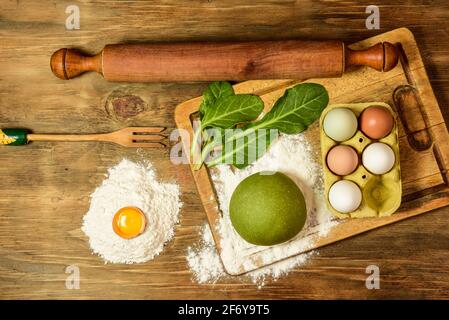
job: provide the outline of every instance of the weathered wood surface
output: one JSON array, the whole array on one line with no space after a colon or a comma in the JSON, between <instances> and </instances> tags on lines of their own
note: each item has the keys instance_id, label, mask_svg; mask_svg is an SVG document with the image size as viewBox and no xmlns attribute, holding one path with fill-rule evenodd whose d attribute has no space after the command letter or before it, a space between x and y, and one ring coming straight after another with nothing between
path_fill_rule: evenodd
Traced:
<instances>
[{"instance_id":1,"label":"weathered wood surface","mask_svg":"<svg viewBox=\"0 0 449 320\"><path fill-rule=\"evenodd\" d=\"M213 285L199 285L192 282L185 258L186 247L197 242L199 229L206 219L188 167L171 165L167 151L125 149L111 144L83 143L76 146L69 143L35 143L26 147L4 147L0 153L0 279L0 298L198 298L449 298L449 274L448 207L323 248L306 266L296 269L288 276L259 290L243 279L230 278ZM430 80L447 122L449 118L449 6L446 1L422 2L399 1L393 5L379 5L381 12L381 30L365 30L365 8L371 1L260 1L244 4L240 1L113 1L79 2L81 13L81 30L67 31L64 27L66 3L45 1L9 1L1 0L0 24L0 127L22 126L40 132L69 133L109 132L126 126L174 126L173 112L176 104L199 95L207 84L128 84L106 83L99 75L91 74L67 82L54 78L49 67L49 56L58 48L68 46L78 47L92 54L99 51L106 43L184 40L238 40L312 38L323 39L344 39L351 42L406 25L415 33ZM174 241L169 244L163 254L151 262L135 266L106 265L97 257L90 254L86 240L79 231L82 218L89 205L89 195L102 180L107 169L124 157L135 159L151 158L162 180L177 180L183 191L184 206ZM381 290L365 289L365 268L371 264L379 265L381 273ZM77 263L81 272L81 289L66 290L64 268Z\"/></svg>"}]
</instances>

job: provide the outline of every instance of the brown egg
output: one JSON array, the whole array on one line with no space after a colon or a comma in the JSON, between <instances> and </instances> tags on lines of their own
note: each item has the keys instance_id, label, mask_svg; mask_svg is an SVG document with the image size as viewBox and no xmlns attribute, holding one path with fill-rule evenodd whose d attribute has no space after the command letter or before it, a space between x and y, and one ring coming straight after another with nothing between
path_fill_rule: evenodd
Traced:
<instances>
[{"instance_id":1,"label":"brown egg","mask_svg":"<svg viewBox=\"0 0 449 320\"><path fill-rule=\"evenodd\" d=\"M360 128L363 133L367 136L372 139L380 139L388 135L391 131L393 127L394 123L393 117L390 111L386 108L382 106L370 106L363 111L360 117Z\"/></svg>"},{"instance_id":2,"label":"brown egg","mask_svg":"<svg viewBox=\"0 0 449 320\"><path fill-rule=\"evenodd\" d=\"M350 174L355 171L359 164L359 158L357 153L352 147L345 145L337 145L331 149L327 155L327 165L330 170L337 175L344 176Z\"/></svg>"}]
</instances>

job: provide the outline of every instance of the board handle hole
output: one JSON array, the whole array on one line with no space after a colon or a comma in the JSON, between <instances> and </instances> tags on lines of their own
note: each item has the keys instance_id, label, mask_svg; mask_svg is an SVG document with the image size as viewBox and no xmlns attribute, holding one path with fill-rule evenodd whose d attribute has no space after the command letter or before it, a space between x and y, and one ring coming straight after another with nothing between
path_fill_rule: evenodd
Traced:
<instances>
[{"instance_id":1,"label":"board handle hole","mask_svg":"<svg viewBox=\"0 0 449 320\"><path fill-rule=\"evenodd\" d=\"M359 142L361 143L365 140L363 138L359 138Z\"/></svg>"}]
</instances>

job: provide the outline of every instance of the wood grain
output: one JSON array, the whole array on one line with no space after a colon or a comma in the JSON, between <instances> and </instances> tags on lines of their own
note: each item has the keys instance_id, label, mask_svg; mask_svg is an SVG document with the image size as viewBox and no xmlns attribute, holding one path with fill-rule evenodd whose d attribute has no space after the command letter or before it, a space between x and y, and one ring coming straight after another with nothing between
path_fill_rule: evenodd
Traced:
<instances>
[{"instance_id":1,"label":"wood grain","mask_svg":"<svg viewBox=\"0 0 449 320\"><path fill-rule=\"evenodd\" d=\"M259 290L243 278L228 278L216 284L200 285L193 283L185 261L186 248L196 243L200 227L206 219L188 167L170 164L167 151L125 149L115 145L82 143L76 149L69 143L37 143L24 148L2 147L0 154L0 189L0 298L50 298L54 299L109 298L193 298L197 299L220 298L449 298L449 256L448 209L442 209L323 248L306 266L296 269L289 275ZM389 5L379 4L381 15L381 30L365 30L365 8L373 1L317 1L267 0L244 2L235 0L217 1L80 1L81 30L67 31L64 27L66 3L47 1L1 1L0 21L0 127L26 127L38 132L72 133L110 132L126 126L153 126L174 127L173 111L176 105L200 94L207 84L123 84L107 83L97 74L86 74L67 83L52 76L47 60L58 47L75 46L93 55L108 43L158 41L309 39L342 39L353 42L402 26L408 26L415 35L433 88L445 117L449 120L449 4L443 0L430 2L401 0ZM133 159L151 159L162 180L179 182L182 190L184 206L175 237L161 256L146 264L132 266L106 265L97 257L90 254L86 240L78 230L89 204L89 195L103 179L108 167L118 163L124 156ZM66 290L64 269L70 264L78 264L81 274L81 290ZM381 272L381 290L365 289L365 267L371 264L379 265Z\"/></svg>"}]
</instances>

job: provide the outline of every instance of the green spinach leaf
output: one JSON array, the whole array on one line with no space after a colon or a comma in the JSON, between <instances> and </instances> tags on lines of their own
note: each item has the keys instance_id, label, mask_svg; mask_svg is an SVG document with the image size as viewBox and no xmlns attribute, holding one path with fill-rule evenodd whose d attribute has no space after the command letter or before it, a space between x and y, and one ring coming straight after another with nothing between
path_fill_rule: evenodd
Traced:
<instances>
[{"instance_id":1,"label":"green spinach leaf","mask_svg":"<svg viewBox=\"0 0 449 320\"><path fill-rule=\"evenodd\" d=\"M231 85L226 82L214 82L207 89L203 97L203 110L204 114L201 120L200 125L195 131L191 147L191 157L196 159L198 154L198 150L201 143L202 132L207 128L212 127L225 128L231 128L242 122L247 122L256 118L261 114L264 106L263 102L258 96L247 94L243 94L235 95ZM195 166L195 168L200 167L201 163Z\"/></svg>"},{"instance_id":2,"label":"green spinach leaf","mask_svg":"<svg viewBox=\"0 0 449 320\"><path fill-rule=\"evenodd\" d=\"M210 159L205 159L205 162L208 167L212 167L219 164L230 164L241 170L261 157L268 149L270 145L278 136L279 132L275 129L260 129L245 135L237 139L233 139L226 142L229 134L223 135L223 139L221 145L221 149ZM231 136L235 136L242 129L235 129ZM209 145L216 148L217 143ZM205 150L210 149L206 144Z\"/></svg>"},{"instance_id":3,"label":"green spinach leaf","mask_svg":"<svg viewBox=\"0 0 449 320\"><path fill-rule=\"evenodd\" d=\"M205 144L201 157L201 162L205 162L209 167L224 163L231 164L238 168L243 168L255 161L266 151L279 132L290 134L300 133L316 120L328 103L329 97L325 88L321 85L313 83L303 83L288 89L280 99L276 102L271 110L259 121L249 122L257 117L263 111L263 102L259 97L251 95L229 95L216 98L214 103L203 107L204 112L201 125L196 137L207 128L219 128L219 132L223 133L227 128L234 128L231 134L222 135L219 139L212 139ZM211 158L207 157L211 150L219 150ZM236 125L247 122L242 128L235 129ZM212 96L202 101L213 101ZM201 163L195 167L201 167ZM226 87L222 83L221 87Z\"/></svg>"},{"instance_id":4,"label":"green spinach leaf","mask_svg":"<svg viewBox=\"0 0 449 320\"><path fill-rule=\"evenodd\" d=\"M214 105L217 100L225 97L235 95L232 85L228 82L224 81L217 81L210 84L204 92L202 102L199 109L201 116L205 116L204 115L210 107Z\"/></svg>"},{"instance_id":5,"label":"green spinach leaf","mask_svg":"<svg viewBox=\"0 0 449 320\"><path fill-rule=\"evenodd\" d=\"M303 83L286 90L283 96L277 101L269 112L260 120L249 125L248 128L255 130L262 128L278 129L281 132L289 134L295 134L303 131L318 118L323 110L328 105L329 97L327 91L322 85L313 83Z\"/></svg>"},{"instance_id":6,"label":"green spinach leaf","mask_svg":"<svg viewBox=\"0 0 449 320\"><path fill-rule=\"evenodd\" d=\"M251 121L258 117L263 110L264 104L260 97L248 94L238 94L240 95L227 96L216 101L213 105L208 108L201 121L201 126L203 129L208 127L231 128L240 123Z\"/></svg>"}]
</instances>

